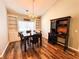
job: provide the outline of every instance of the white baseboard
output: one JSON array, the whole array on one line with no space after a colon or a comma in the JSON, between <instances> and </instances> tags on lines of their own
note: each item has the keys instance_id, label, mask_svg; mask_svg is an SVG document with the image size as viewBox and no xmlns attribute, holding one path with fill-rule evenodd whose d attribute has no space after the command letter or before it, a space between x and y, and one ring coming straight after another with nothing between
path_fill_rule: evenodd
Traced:
<instances>
[{"instance_id":1,"label":"white baseboard","mask_svg":"<svg viewBox=\"0 0 79 59\"><path fill-rule=\"evenodd\" d=\"M5 48L0 56L0 58L2 58L9 44L9 42L8 42Z\"/></svg>"},{"instance_id":2,"label":"white baseboard","mask_svg":"<svg viewBox=\"0 0 79 59\"><path fill-rule=\"evenodd\" d=\"M73 50L77 52L79 52L79 50L72 47L68 46L68 48ZM46 39L48 38L44 37L42 37ZM61 44L59 44L63 46L65 45Z\"/></svg>"},{"instance_id":3,"label":"white baseboard","mask_svg":"<svg viewBox=\"0 0 79 59\"><path fill-rule=\"evenodd\" d=\"M68 46L68 48L77 52L79 52L79 50L72 47ZM63 46L65 45L58 43Z\"/></svg>"},{"instance_id":4,"label":"white baseboard","mask_svg":"<svg viewBox=\"0 0 79 59\"><path fill-rule=\"evenodd\" d=\"M73 50L77 52L79 52L79 50L71 47L68 47L68 48Z\"/></svg>"}]
</instances>

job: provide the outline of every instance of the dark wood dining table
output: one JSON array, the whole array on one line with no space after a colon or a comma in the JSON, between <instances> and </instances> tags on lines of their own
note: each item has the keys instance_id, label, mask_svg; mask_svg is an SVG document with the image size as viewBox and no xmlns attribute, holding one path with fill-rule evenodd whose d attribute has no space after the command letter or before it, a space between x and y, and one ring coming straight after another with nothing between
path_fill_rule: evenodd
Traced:
<instances>
[{"instance_id":1,"label":"dark wood dining table","mask_svg":"<svg viewBox=\"0 0 79 59\"><path fill-rule=\"evenodd\" d=\"M25 39L24 38L25 42L27 39L25 38L30 37L32 37L34 34L38 36L40 44L40 48L42 45L42 35L41 31L39 32L32 32L31 36L30 34L26 34L26 32L23 33L23 35ZM24 43L25 45L24 49L26 52L26 42Z\"/></svg>"}]
</instances>

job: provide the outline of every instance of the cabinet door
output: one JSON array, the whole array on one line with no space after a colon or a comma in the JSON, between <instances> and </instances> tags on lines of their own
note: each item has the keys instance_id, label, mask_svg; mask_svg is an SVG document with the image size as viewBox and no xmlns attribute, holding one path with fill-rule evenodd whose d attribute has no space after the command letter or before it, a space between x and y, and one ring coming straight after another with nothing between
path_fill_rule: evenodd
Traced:
<instances>
[{"instance_id":1,"label":"cabinet door","mask_svg":"<svg viewBox=\"0 0 79 59\"><path fill-rule=\"evenodd\" d=\"M53 44L57 43L57 38L55 34L56 33L49 33L48 36L48 42L53 43Z\"/></svg>"}]
</instances>

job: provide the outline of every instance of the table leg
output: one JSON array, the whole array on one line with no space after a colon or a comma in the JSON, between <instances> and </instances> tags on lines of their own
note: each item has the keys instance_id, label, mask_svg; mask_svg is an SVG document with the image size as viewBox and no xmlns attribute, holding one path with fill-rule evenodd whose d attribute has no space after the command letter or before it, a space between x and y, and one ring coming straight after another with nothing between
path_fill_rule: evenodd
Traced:
<instances>
[{"instance_id":1,"label":"table leg","mask_svg":"<svg viewBox=\"0 0 79 59\"><path fill-rule=\"evenodd\" d=\"M40 46L42 46L42 34L40 32Z\"/></svg>"},{"instance_id":2,"label":"table leg","mask_svg":"<svg viewBox=\"0 0 79 59\"><path fill-rule=\"evenodd\" d=\"M24 50L26 53L26 39L24 42Z\"/></svg>"}]
</instances>

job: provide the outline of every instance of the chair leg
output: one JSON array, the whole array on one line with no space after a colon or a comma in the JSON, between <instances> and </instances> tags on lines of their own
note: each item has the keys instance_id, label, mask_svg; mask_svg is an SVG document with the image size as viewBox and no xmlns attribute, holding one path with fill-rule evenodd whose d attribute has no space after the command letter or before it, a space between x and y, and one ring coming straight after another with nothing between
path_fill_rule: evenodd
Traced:
<instances>
[{"instance_id":1,"label":"chair leg","mask_svg":"<svg viewBox=\"0 0 79 59\"><path fill-rule=\"evenodd\" d=\"M32 48L34 49L34 44L32 44Z\"/></svg>"},{"instance_id":2,"label":"chair leg","mask_svg":"<svg viewBox=\"0 0 79 59\"><path fill-rule=\"evenodd\" d=\"M20 41L20 46L22 51L23 41Z\"/></svg>"},{"instance_id":3,"label":"chair leg","mask_svg":"<svg viewBox=\"0 0 79 59\"><path fill-rule=\"evenodd\" d=\"M26 40L24 43L24 50L26 53Z\"/></svg>"},{"instance_id":4,"label":"chair leg","mask_svg":"<svg viewBox=\"0 0 79 59\"><path fill-rule=\"evenodd\" d=\"M36 46L39 47L39 43L37 41Z\"/></svg>"},{"instance_id":5,"label":"chair leg","mask_svg":"<svg viewBox=\"0 0 79 59\"><path fill-rule=\"evenodd\" d=\"M20 46L22 50L22 42L20 42Z\"/></svg>"}]
</instances>

